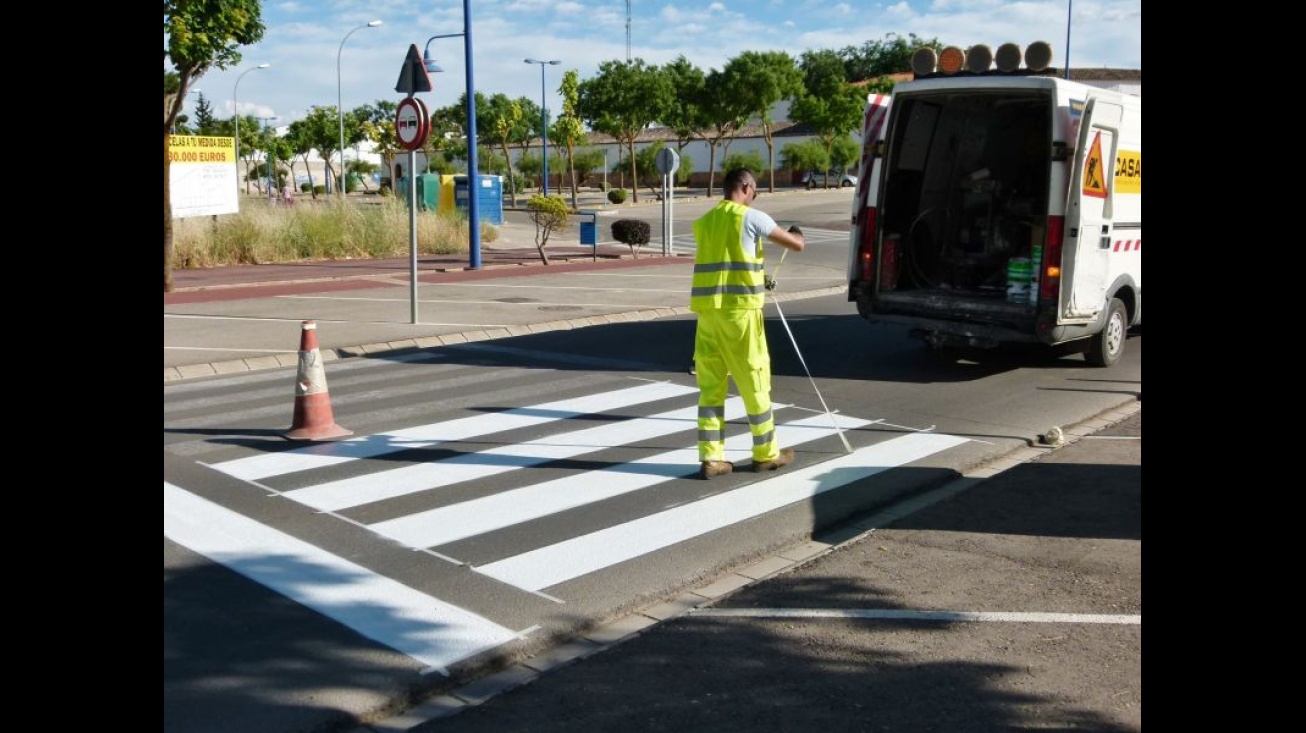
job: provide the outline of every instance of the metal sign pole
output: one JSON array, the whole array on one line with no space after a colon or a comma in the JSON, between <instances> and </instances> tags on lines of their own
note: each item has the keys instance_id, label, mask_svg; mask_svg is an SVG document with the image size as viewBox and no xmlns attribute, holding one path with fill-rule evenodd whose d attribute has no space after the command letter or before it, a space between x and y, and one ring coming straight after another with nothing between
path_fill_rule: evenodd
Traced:
<instances>
[{"instance_id":1,"label":"metal sign pole","mask_svg":"<svg viewBox=\"0 0 1306 733\"><path fill-rule=\"evenodd\" d=\"M666 181L672 177L662 173L662 256L666 257L666 248L667 244L666 235L666 226L667 218L666 207L672 202L666 194Z\"/></svg>"},{"instance_id":2,"label":"metal sign pole","mask_svg":"<svg viewBox=\"0 0 1306 733\"><path fill-rule=\"evenodd\" d=\"M410 308L412 325L418 323L417 272L417 253L418 249L417 234L417 220L416 162L416 154L415 150L408 150L408 180L409 228L410 266Z\"/></svg>"},{"instance_id":3,"label":"metal sign pole","mask_svg":"<svg viewBox=\"0 0 1306 733\"><path fill-rule=\"evenodd\" d=\"M663 248L662 256L669 256L675 252L672 241L672 225L671 221L672 203L672 177L679 167L679 155L673 150L664 148L658 151L655 160L655 164L662 176L662 207L663 219L662 226Z\"/></svg>"}]
</instances>

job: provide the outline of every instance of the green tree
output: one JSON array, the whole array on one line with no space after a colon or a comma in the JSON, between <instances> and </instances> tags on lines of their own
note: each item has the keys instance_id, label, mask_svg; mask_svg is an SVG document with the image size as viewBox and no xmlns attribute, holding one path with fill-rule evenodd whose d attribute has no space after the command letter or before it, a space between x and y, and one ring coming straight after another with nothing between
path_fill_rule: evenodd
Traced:
<instances>
[{"instance_id":1,"label":"green tree","mask_svg":"<svg viewBox=\"0 0 1306 733\"><path fill-rule=\"evenodd\" d=\"M200 91L197 95L195 118L195 126L197 134L202 135L218 135L219 125L213 114L212 107L208 99Z\"/></svg>"},{"instance_id":2,"label":"green tree","mask_svg":"<svg viewBox=\"0 0 1306 733\"><path fill-rule=\"evenodd\" d=\"M553 137L558 143L558 147L563 150L571 185L571 208L578 209L577 194L577 185L576 146L586 143L587 138L584 128L584 124L577 111L579 83L578 72L574 70L567 70L563 75L558 90L562 97L563 112L554 125Z\"/></svg>"},{"instance_id":3,"label":"green tree","mask_svg":"<svg viewBox=\"0 0 1306 733\"><path fill-rule=\"evenodd\" d=\"M744 52L727 63L725 71L739 80L735 87L741 105L747 107L750 114L759 120L768 152L768 157L765 167L768 173L768 189L773 193L775 189L774 173L775 161L773 129L775 124L770 115L771 110L779 100L796 98L803 93L802 76L792 57L784 52Z\"/></svg>"},{"instance_id":4,"label":"green tree","mask_svg":"<svg viewBox=\"0 0 1306 733\"><path fill-rule=\"evenodd\" d=\"M579 181L585 181L595 170L602 171L605 159L603 151L596 148L584 148L576 151L571 158L571 163L574 167L574 174Z\"/></svg>"},{"instance_id":5,"label":"green tree","mask_svg":"<svg viewBox=\"0 0 1306 733\"><path fill-rule=\"evenodd\" d=\"M822 171L827 169L831 166L830 155L823 143L817 140L806 140L802 142L786 144L781 150L782 166L785 170L796 172L801 171Z\"/></svg>"},{"instance_id":6,"label":"green tree","mask_svg":"<svg viewBox=\"0 0 1306 733\"><path fill-rule=\"evenodd\" d=\"M173 67L165 73L164 90L163 170L164 234L164 293L173 291L172 263L174 247L170 189L169 138L182 108L185 95L192 84L211 68L225 69L240 62L241 58L238 47L258 43L266 30L261 19L261 0L164 0L163 9L164 43L164 63Z\"/></svg>"},{"instance_id":7,"label":"green tree","mask_svg":"<svg viewBox=\"0 0 1306 733\"><path fill-rule=\"evenodd\" d=\"M633 200L638 203L638 172L636 168L635 143L644 128L657 120L672 102L672 88L668 76L655 66L648 65L643 59L638 58L631 62L613 61L602 62L595 77L579 83L577 109L582 118L596 131L608 134L626 146L632 183L634 187Z\"/></svg>"},{"instance_id":8,"label":"green tree","mask_svg":"<svg viewBox=\"0 0 1306 733\"><path fill-rule=\"evenodd\" d=\"M296 120L288 125L284 139L290 147L291 157L291 171L293 176L295 165L294 161L298 158L302 160L305 166L309 180L309 186L308 190L312 196L316 198L316 183L309 157L313 150L313 145L306 132L306 123L302 120Z\"/></svg>"},{"instance_id":9,"label":"green tree","mask_svg":"<svg viewBox=\"0 0 1306 733\"><path fill-rule=\"evenodd\" d=\"M843 63L834 51L804 51L800 65L803 71L805 93L793 102L790 111L794 121L808 125L827 151L827 159L831 159L835 141L852 133L860 124L865 102L865 91L848 83L844 77Z\"/></svg>"},{"instance_id":10,"label":"green tree","mask_svg":"<svg viewBox=\"0 0 1306 733\"><path fill-rule=\"evenodd\" d=\"M672 100L659 118L659 122L675 134L678 155L694 138L703 118L700 107L707 75L682 55L662 68L672 86Z\"/></svg>"},{"instance_id":11,"label":"green tree","mask_svg":"<svg viewBox=\"0 0 1306 733\"><path fill-rule=\"evenodd\" d=\"M891 74L911 71L910 59L914 50L922 46L927 46L939 51L944 47L937 39L923 40L910 33L907 40L895 33L886 33L884 41L866 41L859 47L847 46L837 52L843 63L845 81L852 82L879 80ZM872 88L867 91L890 92L892 83L886 81L889 88Z\"/></svg>"},{"instance_id":12,"label":"green tree","mask_svg":"<svg viewBox=\"0 0 1306 733\"><path fill-rule=\"evenodd\" d=\"M325 174L330 181L340 181L340 175L333 162L339 150L339 116L336 106L313 106L308 114L302 119L301 136L312 147L325 162Z\"/></svg>"},{"instance_id":13,"label":"green tree","mask_svg":"<svg viewBox=\"0 0 1306 733\"><path fill-rule=\"evenodd\" d=\"M257 146L255 138L260 134L262 127L260 121L253 115L235 116L228 122L233 137L238 126L240 139L247 142L241 148L237 164L238 173L243 168L246 173L242 182L245 184L245 193L249 194L249 181L258 179L252 174L251 169L257 162L257 153L262 149Z\"/></svg>"},{"instance_id":14,"label":"green tree","mask_svg":"<svg viewBox=\"0 0 1306 733\"><path fill-rule=\"evenodd\" d=\"M536 194L531 196L526 205L536 226L536 246L544 265L550 265L545 248L552 233L565 230L569 225L570 221L569 217L570 211L562 196L554 195L545 196L541 194Z\"/></svg>"},{"instance_id":15,"label":"green tree","mask_svg":"<svg viewBox=\"0 0 1306 733\"><path fill-rule=\"evenodd\" d=\"M709 146L708 184L705 195L712 197L716 170L717 148L722 145L724 154L728 152L729 144L746 122L751 112L747 93L741 88L745 81L740 75L738 67L726 67L719 71L715 70L708 72L698 107L702 116L698 134Z\"/></svg>"},{"instance_id":16,"label":"green tree","mask_svg":"<svg viewBox=\"0 0 1306 733\"><path fill-rule=\"evenodd\" d=\"M498 145L502 154L502 164L505 168L509 184L511 205L517 207L516 177L513 173L512 161L508 147L522 124L522 110L521 105L504 94L498 92L483 103L478 94L477 101L477 126L485 131L478 130L478 138L488 145ZM495 170L489 160L483 161L478 160L478 166L484 170Z\"/></svg>"},{"instance_id":17,"label":"green tree","mask_svg":"<svg viewBox=\"0 0 1306 733\"><path fill-rule=\"evenodd\" d=\"M762 158L760 153L756 151L750 151L742 153L736 153L730 154L723 160L721 168L723 172L728 172L735 169L746 168L752 171L758 171L763 169L767 164Z\"/></svg>"},{"instance_id":18,"label":"green tree","mask_svg":"<svg viewBox=\"0 0 1306 733\"><path fill-rule=\"evenodd\" d=\"M454 161L467 161L465 124L466 120L465 95L462 103L435 109L430 112L431 124L431 131L422 148L427 157L428 170L455 170ZM463 165L456 170L466 170Z\"/></svg>"},{"instance_id":19,"label":"green tree","mask_svg":"<svg viewBox=\"0 0 1306 733\"><path fill-rule=\"evenodd\" d=\"M365 139L373 143L375 152L380 155L387 170L385 176L389 177L393 159L400 149L394 122L398 103L388 100L378 100L367 107L361 125Z\"/></svg>"}]
</instances>

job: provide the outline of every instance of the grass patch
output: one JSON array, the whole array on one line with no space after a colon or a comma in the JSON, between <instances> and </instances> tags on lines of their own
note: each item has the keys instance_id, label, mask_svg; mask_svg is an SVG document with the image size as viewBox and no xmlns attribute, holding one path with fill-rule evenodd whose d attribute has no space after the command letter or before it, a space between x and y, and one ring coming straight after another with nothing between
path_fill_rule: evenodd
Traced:
<instances>
[{"instance_id":1,"label":"grass patch","mask_svg":"<svg viewBox=\"0 0 1306 733\"><path fill-rule=\"evenodd\" d=\"M409 254L410 227L407 203L398 197L380 197L374 202L340 201L337 196L316 200L300 200L293 206L272 205L262 200L244 200L239 214L175 219L173 269L183 269L246 264L264 264L314 260L388 258L403 257ZM417 212L416 235L418 254L467 254L470 226L464 212ZM481 240L486 243L496 241L499 229L482 221Z\"/></svg>"}]
</instances>

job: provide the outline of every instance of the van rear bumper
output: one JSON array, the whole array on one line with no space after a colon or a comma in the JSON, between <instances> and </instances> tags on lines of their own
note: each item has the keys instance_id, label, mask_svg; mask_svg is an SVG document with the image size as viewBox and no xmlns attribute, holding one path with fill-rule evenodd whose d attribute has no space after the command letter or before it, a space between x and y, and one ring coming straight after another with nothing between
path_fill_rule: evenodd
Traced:
<instances>
[{"instance_id":1,"label":"van rear bumper","mask_svg":"<svg viewBox=\"0 0 1306 733\"><path fill-rule=\"evenodd\" d=\"M923 339L932 346L943 347L996 348L1006 344L1040 344L1053 346L1090 337L1100 330L1100 324L1065 325L1048 328L1037 327L1031 332L1000 326L900 315L874 314L867 317L868 322L885 323L907 326L910 336Z\"/></svg>"}]
</instances>

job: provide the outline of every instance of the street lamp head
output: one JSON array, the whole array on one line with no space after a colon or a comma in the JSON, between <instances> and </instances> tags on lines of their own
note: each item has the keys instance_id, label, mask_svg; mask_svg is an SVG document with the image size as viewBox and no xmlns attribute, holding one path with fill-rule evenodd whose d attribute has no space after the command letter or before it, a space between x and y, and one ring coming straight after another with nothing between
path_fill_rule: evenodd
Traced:
<instances>
[{"instance_id":1,"label":"street lamp head","mask_svg":"<svg viewBox=\"0 0 1306 733\"><path fill-rule=\"evenodd\" d=\"M265 63L258 64L255 68L260 69L270 68L270 63Z\"/></svg>"},{"instance_id":2,"label":"street lamp head","mask_svg":"<svg viewBox=\"0 0 1306 733\"><path fill-rule=\"evenodd\" d=\"M367 27L375 27L379 26L383 24L383 20L374 20L367 23Z\"/></svg>"},{"instance_id":3,"label":"street lamp head","mask_svg":"<svg viewBox=\"0 0 1306 733\"><path fill-rule=\"evenodd\" d=\"M427 72L434 73L440 73L445 72L443 68L437 64L430 54L428 49L424 52L423 57L424 67Z\"/></svg>"}]
</instances>

